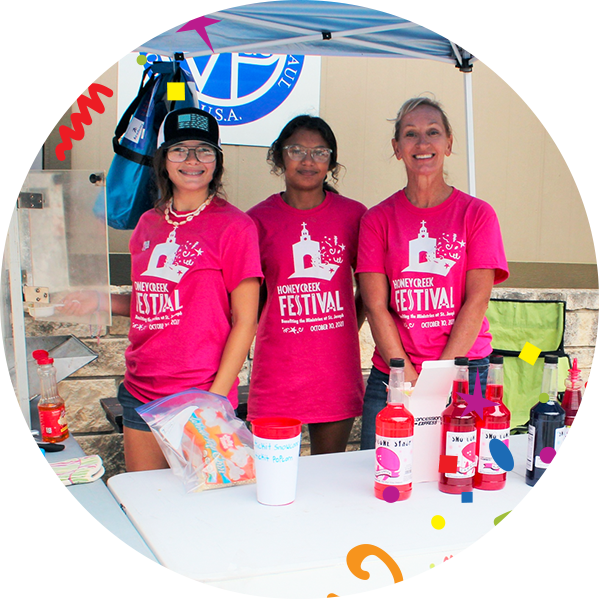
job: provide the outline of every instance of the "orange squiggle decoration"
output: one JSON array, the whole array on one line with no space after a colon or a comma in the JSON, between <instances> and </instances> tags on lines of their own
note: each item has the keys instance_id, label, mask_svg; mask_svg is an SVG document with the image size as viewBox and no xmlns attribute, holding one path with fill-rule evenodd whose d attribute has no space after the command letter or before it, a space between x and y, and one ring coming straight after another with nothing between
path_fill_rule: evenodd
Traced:
<instances>
[{"instance_id":1,"label":"orange squiggle decoration","mask_svg":"<svg viewBox=\"0 0 600 600\"><path fill-rule=\"evenodd\" d=\"M104 112L105 108L98 94L102 94L108 97L112 97L113 91L109 88L100 84L94 83L88 89L90 96L80 95L77 101L77 105L80 112L71 114L71 119L72 129L64 125L59 127L59 134L61 138L61 142L56 147L55 152L57 159L61 161L65 160L65 152L72 149L72 140L78 141L84 138L85 133L83 125L88 125L92 123L92 118L89 111L92 110L100 114Z\"/></svg>"},{"instance_id":2,"label":"orange squiggle decoration","mask_svg":"<svg viewBox=\"0 0 600 600\"><path fill-rule=\"evenodd\" d=\"M348 552L346 560L348 567L352 574L359 579L366 580L370 578L370 573L361 568L363 560L372 555L377 557L385 563L393 577L395 583L403 581L403 575L399 567L390 555L380 548L374 545L368 544L362 544L353 548ZM326 598L337 597L337 594L330 593Z\"/></svg>"}]
</instances>

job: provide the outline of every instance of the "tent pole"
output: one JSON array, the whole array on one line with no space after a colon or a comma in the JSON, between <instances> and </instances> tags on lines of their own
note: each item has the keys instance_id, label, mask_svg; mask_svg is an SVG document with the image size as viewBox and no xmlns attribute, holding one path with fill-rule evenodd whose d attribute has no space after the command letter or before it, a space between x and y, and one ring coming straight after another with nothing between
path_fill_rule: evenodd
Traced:
<instances>
[{"instance_id":1,"label":"tent pole","mask_svg":"<svg viewBox=\"0 0 600 600\"><path fill-rule=\"evenodd\" d=\"M464 72L464 88L465 102L466 124L467 156L468 180L468 187L469 195L476 196L475 162L474 141L473 110L472 72Z\"/></svg>"}]
</instances>

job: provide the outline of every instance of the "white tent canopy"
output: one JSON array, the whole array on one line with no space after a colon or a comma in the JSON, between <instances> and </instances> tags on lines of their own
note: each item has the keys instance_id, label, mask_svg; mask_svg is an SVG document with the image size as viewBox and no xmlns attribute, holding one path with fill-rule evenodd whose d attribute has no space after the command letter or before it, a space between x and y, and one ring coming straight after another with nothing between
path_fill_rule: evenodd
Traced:
<instances>
[{"instance_id":1,"label":"white tent canopy","mask_svg":"<svg viewBox=\"0 0 600 600\"><path fill-rule=\"evenodd\" d=\"M475 194L475 157L473 139L473 109L471 71L475 63L483 58L600 40L600 0L392 0L328 0L321 2L234 0L212 1L204 6L206 18L220 20L205 29L216 53L228 52L362 56L398 56L430 59L455 65L465 73L465 103L467 119L467 150L470 194ZM58 53L133 51L188 58L212 53L196 30L178 32L203 5L196 1L186 4L170 5L160 0L127 0L118 2L118 17L110 22L101 17L105 0L45 0L41 2L3 0L0 21L0 53L12 54L29 52Z\"/></svg>"}]
</instances>

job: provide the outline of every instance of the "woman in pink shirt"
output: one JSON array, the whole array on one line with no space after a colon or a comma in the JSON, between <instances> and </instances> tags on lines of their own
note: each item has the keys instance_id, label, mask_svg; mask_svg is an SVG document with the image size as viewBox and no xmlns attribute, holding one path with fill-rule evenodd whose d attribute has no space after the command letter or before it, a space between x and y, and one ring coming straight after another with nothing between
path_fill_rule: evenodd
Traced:
<instances>
[{"instance_id":1,"label":"woman in pink shirt","mask_svg":"<svg viewBox=\"0 0 600 600\"><path fill-rule=\"evenodd\" d=\"M130 344L125 353L126 373L118 394L123 410L125 463L128 471L168 468L168 464L154 436L135 409L153 400L192 388L198 388L226 397L237 408L237 377L255 334L261 272L256 226L249 217L222 198L223 159L217 121L210 114L195 108L185 108L169 112L161 127L155 159L155 170L160 194L154 208L143 214L131 237L130 248L132 259L132 295L111 295L112 314L131 316ZM92 312L98 309L98 295L89 294L65 305L65 312Z\"/></svg>"},{"instance_id":2,"label":"woman in pink shirt","mask_svg":"<svg viewBox=\"0 0 600 600\"><path fill-rule=\"evenodd\" d=\"M471 369L470 393L473 393L476 371L479 366L483 385L492 347L488 324L485 314L493 285L508 278L508 269L498 220L491 206L448 185L444 177L444 159L452 153L453 136L448 118L438 103L423 96L405 101L397 116L392 144L396 158L404 162L407 175L407 186L368 211L362 220L357 268L367 316L376 346L364 401L361 449L375 448L375 416L385 405L390 358L404 358L406 379L415 384L424 360L454 359L459 356L469 356Z\"/></svg>"},{"instance_id":3,"label":"woman in pink shirt","mask_svg":"<svg viewBox=\"0 0 600 600\"><path fill-rule=\"evenodd\" d=\"M359 294L353 291L353 271L356 265L359 223L366 209L362 204L339 195L327 181L329 174L335 180L340 167L337 162L337 143L331 128L321 118L301 115L288 123L270 149L268 157L274 172L285 176L285 191L270 197L247 212L256 222L259 235L262 266L265 277L263 307L259 322L249 390L248 420L266 416L281 416L297 418L308 425L312 454L344 452L355 417L361 414L364 388L361 371L358 329L362 320Z\"/></svg>"}]
</instances>

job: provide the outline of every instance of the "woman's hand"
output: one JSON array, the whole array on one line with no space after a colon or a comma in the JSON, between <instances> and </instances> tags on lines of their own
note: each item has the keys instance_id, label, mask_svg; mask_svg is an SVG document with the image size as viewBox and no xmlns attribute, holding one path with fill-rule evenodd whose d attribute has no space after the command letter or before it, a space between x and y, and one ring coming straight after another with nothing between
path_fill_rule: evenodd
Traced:
<instances>
[{"instance_id":1,"label":"woman's hand","mask_svg":"<svg viewBox=\"0 0 600 600\"><path fill-rule=\"evenodd\" d=\"M404 369L405 377L405 381L410 383L413 388L414 388L418 379L419 375L409 359L405 359L405 365Z\"/></svg>"},{"instance_id":2,"label":"woman's hand","mask_svg":"<svg viewBox=\"0 0 600 600\"><path fill-rule=\"evenodd\" d=\"M67 316L80 316L89 315L100 310L100 295L96 290L91 290L72 292L66 295L62 301L62 307L60 304L56 306L56 311Z\"/></svg>"}]
</instances>

